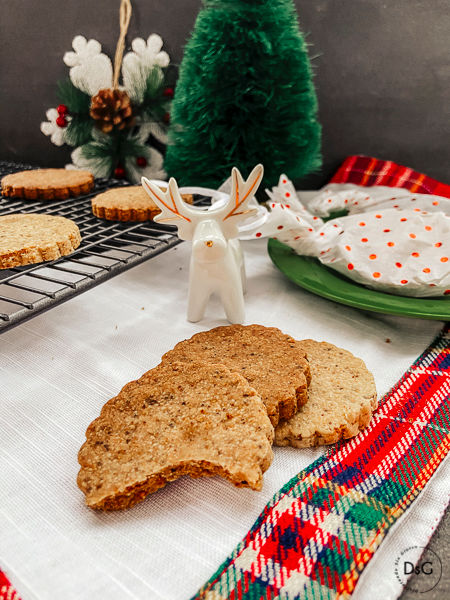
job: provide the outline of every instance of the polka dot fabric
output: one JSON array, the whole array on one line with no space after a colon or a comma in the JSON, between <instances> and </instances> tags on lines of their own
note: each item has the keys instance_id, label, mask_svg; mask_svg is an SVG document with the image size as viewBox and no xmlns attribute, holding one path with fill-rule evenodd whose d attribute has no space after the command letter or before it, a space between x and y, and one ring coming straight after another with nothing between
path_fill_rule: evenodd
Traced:
<instances>
[{"instance_id":1,"label":"polka dot fabric","mask_svg":"<svg viewBox=\"0 0 450 600\"><path fill-rule=\"evenodd\" d=\"M323 224L323 221L319 217L314 215L308 210L304 206L298 198L297 193L294 186L285 174L282 174L279 179L278 186L273 187L272 190L267 189L265 190L268 195L271 202L269 204L270 209L273 210L278 205L282 206L287 209L292 211L312 226L316 227Z\"/></svg>"},{"instance_id":2,"label":"polka dot fabric","mask_svg":"<svg viewBox=\"0 0 450 600\"><path fill-rule=\"evenodd\" d=\"M352 215L328 221L320 231L328 247L318 247L318 258L324 264L362 284L379 290L407 296L430 297L450 294L450 269L448 265L450 252L450 218L438 213L419 214L411 210L389 209L366 213L363 222L360 215ZM294 243L286 242L296 249Z\"/></svg>"},{"instance_id":3,"label":"polka dot fabric","mask_svg":"<svg viewBox=\"0 0 450 600\"><path fill-rule=\"evenodd\" d=\"M443 197L420 193L413 193L401 188L396 188L384 186L377 186L366 188L350 183L334 183L327 186L310 202L308 207L311 212L322 217L327 217L338 211L346 210L350 214L359 213L387 208L396 208L404 210L409 210L433 212L443 212L450 216L450 199Z\"/></svg>"},{"instance_id":4,"label":"polka dot fabric","mask_svg":"<svg viewBox=\"0 0 450 600\"><path fill-rule=\"evenodd\" d=\"M322 263L359 283L378 290L406 296L425 297L450 296L450 217L442 211L450 207L450 200L430 195L420 194L415 196L402 190L402 202L392 196L393 188L389 188L390 199L386 201L385 192L378 195L374 202L373 192L354 185L353 202L361 202L360 208L356 209L353 203L353 213L324 222L307 209L317 205L315 197L307 208L302 205L288 179L282 174L278 187L272 190L270 207L271 213L270 218L255 237L268 236L273 237L293 248L298 254L317 257ZM343 193L328 189L326 203L335 206L335 195ZM287 190L291 191L290 202L285 204L283 194ZM422 203L426 198L426 209Z\"/></svg>"}]
</instances>

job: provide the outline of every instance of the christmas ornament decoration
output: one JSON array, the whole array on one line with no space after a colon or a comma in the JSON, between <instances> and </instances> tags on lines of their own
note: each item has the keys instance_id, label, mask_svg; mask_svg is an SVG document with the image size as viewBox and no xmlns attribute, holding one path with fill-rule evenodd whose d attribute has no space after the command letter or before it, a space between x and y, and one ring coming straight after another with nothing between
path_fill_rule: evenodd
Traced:
<instances>
[{"instance_id":1,"label":"christmas ornament decoration","mask_svg":"<svg viewBox=\"0 0 450 600\"><path fill-rule=\"evenodd\" d=\"M204 0L180 67L179 78L170 115L169 142L165 160L166 171L182 185L199 185L214 187L227 176L234 164L242 171L249 171L254 164L261 162L265 167L265 185L274 186L281 171L285 171L291 178L300 178L320 166L321 128L317 119L317 102L306 44L299 28L293 0Z\"/></svg>"},{"instance_id":2,"label":"christmas ornament decoration","mask_svg":"<svg viewBox=\"0 0 450 600\"><path fill-rule=\"evenodd\" d=\"M238 223L255 211L248 207L260 184L263 176L263 166L260 164L255 167L245 182L237 168L232 169L232 190L227 202L209 210L204 210L190 206L183 202L175 179L171 177L167 191L162 192L160 188L144 177L141 183L150 197L161 210L161 214L155 217L155 222L168 222L177 226L179 237L184 240L192 240L192 252L190 266L188 308L188 321L196 322L202 319L208 301L212 293L217 292L224 306L227 318L232 323L242 323L245 316L244 304L245 278L244 258L238 238L239 232Z\"/></svg>"},{"instance_id":3,"label":"christmas ornament decoration","mask_svg":"<svg viewBox=\"0 0 450 600\"><path fill-rule=\"evenodd\" d=\"M72 40L73 51L64 53L64 62L70 69L68 79L59 83L60 104L46 112L47 121L41 124L41 131L50 138L51 142L59 146L66 144L75 148L71 155L72 163L66 168L75 169L88 169L97 177L107 177L126 178L133 182L139 182L142 176L160 179L165 177L161 149L167 142L168 117L174 90L168 54L162 50L163 42L159 35L153 34L146 40L137 38L132 41L131 50L124 55L125 39L132 12L130 0L120 0L120 33L113 65L109 57L105 55L99 42L79 35Z\"/></svg>"},{"instance_id":4,"label":"christmas ornament decoration","mask_svg":"<svg viewBox=\"0 0 450 600\"><path fill-rule=\"evenodd\" d=\"M449 199L424 194L422 198L408 191L389 188L376 190L352 187L347 193L353 204L353 213L325 221L310 212L311 207L320 208L321 215L327 213L323 206L347 206L342 191L328 185L326 193L320 193L309 202L308 208L304 207L297 196L294 187L285 174L281 175L279 183L270 193L270 216L263 225L253 230L253 238L266 236L273 237L290 246L297 254L317 257L323 264L368 287L382 291L405 296L422 297L450 295L450 212L442 212L450 209ZM402 201L393 198L393 194L398 191ZM425 201L427 211L421 203Z\"/></svg>"}]
</instances>

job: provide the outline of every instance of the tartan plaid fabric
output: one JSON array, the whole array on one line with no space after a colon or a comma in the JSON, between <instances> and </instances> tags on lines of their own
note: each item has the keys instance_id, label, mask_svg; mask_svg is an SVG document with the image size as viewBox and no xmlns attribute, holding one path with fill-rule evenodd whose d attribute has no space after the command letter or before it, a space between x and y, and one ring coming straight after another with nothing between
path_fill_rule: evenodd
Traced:
<instances>
[{"instance_id":1,"label":"tartan plaid fabric","mask_svg":"<svg viewBox=\"0 0 450 600\"><path fill-rule=\"evenodd\" d=\"M310 600L343 598L351 595L359 577L393 523L411 505L450 449L450 408L447 403L450 396L450 370L449 331L448 326L382 400L379 408L368 428L354 439L331 447L326 454L287 483L268 504L246 536L192 600L269 600L273 598ZM352 183L365 186L380 185L404 188L417 193L429 193L450 198L450 187L411 169L392 162L364 156L348 156L329 183Z\"/></svg>"},{"instance_id":2,"label":"tartan plaid fabric","mask_svg":"<svg viewBox=\"0 0 450 600\"><path fill-rule=\"evenodd\" d=\"M427 193L450 198L450 186L442 183L423 174L406 167L397 164L391 161L387 161L365 156L358 156L348 156L329 183L350 183L367 186L379 185L391 187L402 187L416 193Z\"/></svg>"},{"instance_id":3,"label":"tartan plaid fabric","mask_svg":"<svg viewBox=\"0 0 450 600\"><path fill-rule=\"evenodd\" d=\"M4 573L0 569L0 600L20 600L19 596Z\"/></svg>"},{"instance_id":4,"label":"tartan plaid fabric","mask_svg":"<svg viewBox=\"0 0 450 600\"><path fill-rule=\"evenodd\" d=\"M275 495L246 536L213 576L192 600L269 600L274 598L310 600L346 598L350 596L362 571L368 563L390 527L416 498L450 449L450 355L449 348L450 330L448 326L382 400L379 408L368 428L353 439L330 448L326 454L291 480Z\"/></svg>"}]
</instances>

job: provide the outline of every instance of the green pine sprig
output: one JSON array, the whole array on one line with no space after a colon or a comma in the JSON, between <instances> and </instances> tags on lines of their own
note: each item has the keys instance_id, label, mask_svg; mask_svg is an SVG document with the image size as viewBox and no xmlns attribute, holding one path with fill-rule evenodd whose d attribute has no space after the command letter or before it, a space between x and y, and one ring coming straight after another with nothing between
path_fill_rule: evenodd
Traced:
<instances>
[{"instance_id":1,"label":"green pine sprig","mask_svg":"<svg viewBox=\"0 0 450 600\"><path fill-rule=\"evenodd\" d=\"M84 144L90 140L92 128L92 120L89 113L91 100L90 96L80 90L69 79L58 82L58 97L61 103L67 106L71 119L66 129L65 136L67 143L72 146L79 146Z\"/></svg>"},{"instance_id":2,"label":"green pine sprig","mask_svg":"<svg viewBox=\"0 0 450 600\"><path fill-rule=\"evenodd\" d=\"M69 78L58 82L58 97L61 103L65 104L71 114L83 115L81 114L89 115L90 105L91 100L90 96L76 87Z\"/></svg>"},{"instance_id":3,"label":"green pine sprig","mask_svg":"<svg viewBox=\"0 0 450 600\"><path fill-rule=\"evenodd\" d=\"M145 118L158 122L162 122L164 116L168 109L170 102L164 95L164 90L166 86L166 81L165 72L158 67L151 70L145 81L143 90L141 90L143 99L142 103L137 107L137 112Z\"/></svg>"},{"instance_id":4,"label":"green pine sprig","mask_svg":"<svg viewBox=\"0 0 450 600\"><path fill-rule=\"evenodd\" d=\"M117 166L125 164L126 159L133 158L146 155L146 146L130 132L126 133L122 131L113 132L106 134L95 131L92 140L81 146L81 156L86 159L95 161L98 171L102 173L104 177L109 177Z\"/></svg>"}]
</instances>

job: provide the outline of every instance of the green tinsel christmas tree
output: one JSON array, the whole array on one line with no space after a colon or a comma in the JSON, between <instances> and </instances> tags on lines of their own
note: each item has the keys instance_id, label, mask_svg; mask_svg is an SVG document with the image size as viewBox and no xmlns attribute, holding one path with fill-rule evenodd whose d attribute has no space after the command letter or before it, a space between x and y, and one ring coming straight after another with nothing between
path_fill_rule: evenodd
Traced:
<instances>
[{"instance_id":1,"label":"green tinsel christmas tree","mask_svg":"<svg viewBox=\"0 0 450 600\"><path fill-rule=\"evenodd\" d=\"M279 175L284 172L292 179L297 179L320 167L320 150L321 128L317 120L317 102L306 45L299 28L293 0L203 0L204 5L199 14L191 37L186 47L171 112L171 122L165 164L166 171L183 185L198 184L215 187L230 175L231 167L236 166L246 175L259 161L265 166L265 184L271 186L277 183Z\"/></svg>"}]
</instances>

